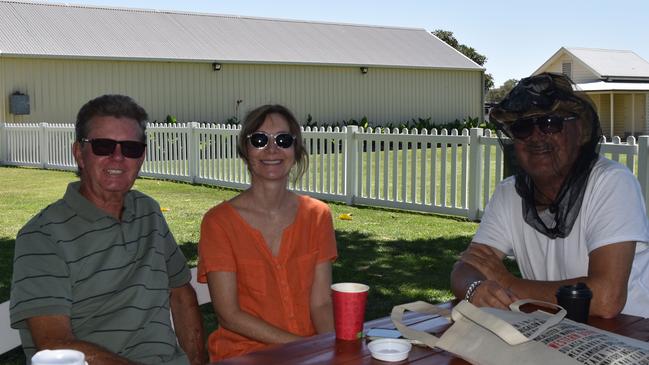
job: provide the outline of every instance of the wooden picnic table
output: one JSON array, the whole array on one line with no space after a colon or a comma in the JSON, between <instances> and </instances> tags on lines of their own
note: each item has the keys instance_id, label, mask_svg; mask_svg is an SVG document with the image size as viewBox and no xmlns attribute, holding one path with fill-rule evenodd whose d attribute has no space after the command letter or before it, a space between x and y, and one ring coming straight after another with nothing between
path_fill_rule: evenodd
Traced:
<instances>
[{"instance_id":1,"label":"wooden picnic table","mask_svg":"<svg viewBox=\"0 0 649 365\"><path fill-rule=\"evenodd\" d=\"M327 333L291 343L273 346L269 348L241 356L224 360L214 364L227 365L271 364L287 365L298 364L304 365L323 364L343 364L347 365L368 364L390 364L372 358L365 339L350 341L336 340L333 333ZM620 315L613 319L604 319L590 316L588 324L594 327L637 339L649 342L649 319L627 315ZM441 365L457 365L469 363L447 352L420 346L413 346L407 360L394 364ZM448 321L443 317L406 312L404 316L404 323L435 334L439 336L449 327ZM394 328L389 316L365 322L365 329L374 328ZM451 307L453 303L445 303L441 306Z\"/></svg>"}]
</instances>

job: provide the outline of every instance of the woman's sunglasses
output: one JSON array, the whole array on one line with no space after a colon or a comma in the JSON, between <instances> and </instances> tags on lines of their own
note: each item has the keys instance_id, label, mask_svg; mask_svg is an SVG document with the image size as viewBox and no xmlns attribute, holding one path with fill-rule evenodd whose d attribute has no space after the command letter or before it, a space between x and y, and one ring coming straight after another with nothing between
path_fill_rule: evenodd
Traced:
<instances>
[{"instance_id":1,"label":"woman's sunglasses","mask_svg":"<svg viewBox=\"0 0 649 365\"><path fill-rule=\"evenodd\" d=\"M578 119L574 116L566 116L544 115L546 116L541 116L519 119L510 125L506 127L506 130L511 137L521 140L528 138L533 134L536 125L543 134L552 134L561 132L563 129L563 125L565 121Z\"/></svg>"},{"instance_id":2,"label":"woman's sunglasses","mask_svg":"<svg viewBox=\"0 0 649 365\"><path fill-rule=\"evenodd\" d=\"M263 132L256 132L248 135L247 137L253 147L257 149L263 149L267 147L270 139L273 138L275 145L283 149L287 149L291 147L296 137L288 133L280 133L276 135L270 134Z\"/></svg>"},{"instance_id":3,"label":"woman's sunglasses","mask_svg":"<svg viewBox=\"0 0 649 365\"><path fill-rule=\"evenodd\" d=\"M90 143L94 154L98 156L108 156L113 154L116 148L117 144L121 144L121 151L122 155L128 158L140 158L143 154L146 147L146 143L135 141L118 141L111 139L100 138L92 139L82 138L81 143Z\"/></svg>"}]
</instances>

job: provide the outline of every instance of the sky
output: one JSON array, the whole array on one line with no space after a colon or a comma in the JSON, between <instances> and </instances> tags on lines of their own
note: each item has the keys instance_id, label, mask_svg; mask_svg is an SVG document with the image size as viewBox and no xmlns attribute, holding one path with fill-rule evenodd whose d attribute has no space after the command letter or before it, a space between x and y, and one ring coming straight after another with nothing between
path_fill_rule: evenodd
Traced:
<instances>
[{"instance_id":1,"label":"sky","mask_svg":"<svg viewBox=\"0 0 649 365\"><path fill-rule=\"evenodd\" d=\"M486 72L492 74L496 87L511 79L520 79L531 74L562 47L577 47L630 50L649 61L649 0L550 0L540 1L518 0L345 0L240 0L80 0L60 1L40 0L47 2L180 11L288 19L418 28L422 28L431 32L438 29L451 31L459 42L472 47L487 57Z\"/></svg>"}]
</instances>

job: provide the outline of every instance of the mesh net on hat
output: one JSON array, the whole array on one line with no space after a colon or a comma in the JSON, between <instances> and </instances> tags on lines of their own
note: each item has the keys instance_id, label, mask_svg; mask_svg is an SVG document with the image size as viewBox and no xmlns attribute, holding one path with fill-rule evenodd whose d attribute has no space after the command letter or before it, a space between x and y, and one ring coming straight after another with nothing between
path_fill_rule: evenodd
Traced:
<instances>
[{"instance_id":1,"label":"mesh net on hat","mask_svg":"<svg viewBox=\"0 0 649 365\"><path fill-rule=\"evenodd\" d=\"M599 155L599 143L601 136L600 122L590 99L580 91L576 91L571 80L565 75L550 73L543 73L520 80L505 98L490 111L489 119L496 124L500 143L510 163L511 169L516 180L515 187L522 200L522 212L525 221L536 230L552 239L565 237L569 235L579 213L590 173ZM557 113L569 113L578 116L577 122L581 123L582 129L579 154L563 183L558 193L546 210L538 212L535 194L536 188L533 180L517 163L513 147L513 143L519 143L509 134L508 125L527 116L551 115Z\"/></svg>"}]
</instances>

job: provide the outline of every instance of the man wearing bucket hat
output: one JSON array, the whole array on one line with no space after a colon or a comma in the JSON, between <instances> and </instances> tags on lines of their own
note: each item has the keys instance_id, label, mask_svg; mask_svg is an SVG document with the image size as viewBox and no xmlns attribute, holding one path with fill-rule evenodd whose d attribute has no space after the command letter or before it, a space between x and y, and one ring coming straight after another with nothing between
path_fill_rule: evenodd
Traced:
<instances>
[{"instance_id":1,"label":"man wearing bucket hat","mask_svg":"<svg viewBox=\"0 0 649 365\"><path fill-rule=\"evenodd\" d=\"M544 73L521 80L505 99L491 110L489 119L497 124L502 148L511 156L513 175L498 185L486 208L480 225L471 243L455 265L451 277L452 290L458 298L466 299L477 305L504 308L516 299L529 298L556 303L555 294L560 286L585 282L593 293L590 309L591 316L613 317L620 313L649 316L649 229L643 197L637 180L627 168L599 155L600 126L598 117L589 98L575 90L569 78L559 74ZM510 273L503 263L504 256L513 256L518 264L522 279Z\"/></svg>"}]
</instances>

